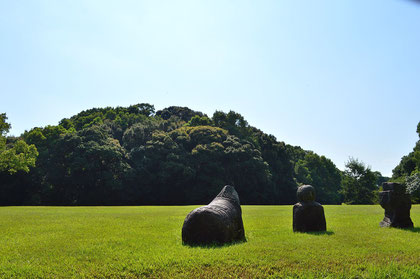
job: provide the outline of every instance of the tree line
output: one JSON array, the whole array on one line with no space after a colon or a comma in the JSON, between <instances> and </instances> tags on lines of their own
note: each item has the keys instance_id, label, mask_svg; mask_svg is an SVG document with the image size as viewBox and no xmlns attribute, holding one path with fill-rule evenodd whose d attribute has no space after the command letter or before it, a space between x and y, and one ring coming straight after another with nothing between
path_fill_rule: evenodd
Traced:
<instances>
[{"instance_id":1,"label":"tree line","mask_svg":"<svg viewBox=\"0 0 420 279\"><path fill-rule=\"evenodd\" d=\"M7 136L10 125L5 114L0 115L0 205L160 205L205 204L220 191L221 186L228 184L235 186L240 196L242 204L291 204L296 202L296 188L302 184L310 184L316 187L318 201L325 204L356 203L374 203L378 186L385 178L356 159L349 159L344 172L340 171L330 159L307 150L278 141L275 137L249 125L242 115L233 111L228 112L216 111L211 117L188 108L172 106L156 112L153 105L141 103L127 107L110 107L89 109L71 117L63 119L56 125L37 127L25 132L18 138Z\"/></svg>"}]
</instances>

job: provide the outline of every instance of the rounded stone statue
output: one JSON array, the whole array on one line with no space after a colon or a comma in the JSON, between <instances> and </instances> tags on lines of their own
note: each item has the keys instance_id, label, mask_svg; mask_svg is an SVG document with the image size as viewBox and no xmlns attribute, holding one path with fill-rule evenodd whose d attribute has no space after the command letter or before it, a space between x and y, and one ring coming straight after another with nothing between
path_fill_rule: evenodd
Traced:
<instances>
[{"instance_id":1,"label":"rounded stone statue","mask_svg":"<svg viewBox=\"0 0 420 279\"><path fill-rule=\"evenodd\" d=\"M213 244L220 245L231 242L238 241L245 241L245 236L241 212L239 197L233 186L226 185L221 191L213 200L210 204L196 209L191 212L186 216L182 229L182 240L184 244L193 245L206 245Z\"/></svg>"},{"instance_id":2,"label":"rounded stone statue","mask_svg":"<svg viewBox=\"0 0 420 279\"><path fill-rule=\"evenodd\" d=\"M293 210L293 231L296 232L326 231L326 223L323 206L315 201L315 190L313 186L309 185L302 185L297 190L297 197L299 202L294 205Z\"/></svg>"},{"instance_id":3,"label":"rounded stone statue","mask_svg":"<svg viewBox=\"0 0 420 279\"><path fill-rule=\"evenodd\" d=\"M385 214L384 219L380 222L380 226L383 227L412 228L413 227L413 223L410 217L411 201L410 195L406 193L406 189L403 184L386 182L382 184L383 191L379 192L379 202L381 206L385 209Z\"/></svg>"}]
</instances>

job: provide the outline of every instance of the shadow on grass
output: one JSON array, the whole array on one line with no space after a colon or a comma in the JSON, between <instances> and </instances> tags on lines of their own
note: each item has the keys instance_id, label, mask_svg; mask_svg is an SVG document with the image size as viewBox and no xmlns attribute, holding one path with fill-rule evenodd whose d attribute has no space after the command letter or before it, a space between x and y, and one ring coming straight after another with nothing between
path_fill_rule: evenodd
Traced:
<instances>
[{"instance_id":1,"label":"shadow on grass","mask_svg":"<svg viewBox=\"0 0 420 279\"><path fill-rule=\"evenodd\" d=\"M408 231L416 233L420 233L420 227L407 228L393 227L385 227L383 228L393 229L397 230Z\"/></svg>"},{"instance_id":2,"label":"shadow on grass","mask_svg":"<svg viewBox=\"0 0 420 279\"><path fill-rule=\"evenodd\" d=\"M420 227L416 227L412 228L406 228L402 230L409 231L416 233L420 233Z\"/></svg>"},{"instance_id":3,"label":"shadow on grass","mask_svg":"<svg viewBox=\"0 0 420 279\"><path fill-rule=\"evenodd\" d=\"M305 232L306 234L317 235L334 235L334 232L332 231L314 231L312 232Z\"/></svg>"},{"instance_id":4,"label":"shadow on grass","mask_svg":"<svg viewBox=\"0 0 420 279\"><path fill-rule=\"evenodd\" d=\"M227 243L219 243L201 244L190 244L182 243L183 246L194 248L203 248L212 249L223 248L237 245L242 244L247 242L247 240L242 240L238 241L235 241Z\"/></svg>"}]
</instances>

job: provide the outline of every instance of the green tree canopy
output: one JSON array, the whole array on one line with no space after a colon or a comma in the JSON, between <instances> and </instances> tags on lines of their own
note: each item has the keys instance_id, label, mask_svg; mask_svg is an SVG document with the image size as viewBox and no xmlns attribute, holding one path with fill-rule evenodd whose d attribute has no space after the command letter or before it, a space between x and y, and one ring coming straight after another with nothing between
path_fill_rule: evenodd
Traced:
<instances>
[{"instance_id":1,"label":"green tree canopy","mask_svg":"<svg viewBox=\"0 0 420 279\"><path fill-rule=\"evenodd\" d=\"M345 165L346 168L343 174L343 182L342 191L345 203L350 204L373 204L375 200L375 191L378 190L376 183L377 179L376 175L371 171L370 167L368 167L362 162L354 158L350 158Z\"/></svg>"},{"instance_id":2,"label":"green tree canopy","mask_svg":"<svg viewBox=\"0 0 420 279\"><path fill-rule=\"evenodd\" d=\"M412 152L407 155L403 156L400 162L393 170L393 175L391 180L396 182L405 183L407 191L412 197L413 202L420 203L420 140L418 140L415 145ZM419 121L416 131L420 137L420 123Z\"/></svg>"},{"instance_id":3,"label":"green tree canopy","mask_svg":"<svg viewBox=\"0 0 420 279\"><path fill-rule=\"evenodd\" d=\"M30 167L34 167L38 154L37 150L35 146L26 144L23 140L19 140L13 144L7 144L6 135L11 127L11 125L5 121L7 121L7 117L5 113L1 113L0 116L0 171L6 171L11 174L13 174L19 171L28 172Z\"/></svg>"},{"instance_id":4,"label":"green tree canopy","mask_svg":"<svg viewBox=\"0 0 420 279\"><path fill-rule=\"evenodd\" d=\"M332 203L341 203L341 197L339 192L341 185L341 173L332 161L324 156L320 156L312 152L309 152L305 154L304 158L299 160L295 166L296 179L301 184L306 184L313 185L316 190L317 201L323 203L327 202Z\"/></svg>"},{"instance_id":5,"label":"green tree canopy","mask_svg":"<svg viewBox=\"0 0 420 279\"><path fill-rule=\"evenodd\" d=\"M204 114L185 107L172 106L155 112L153 105L142 103L126 107L93 108L61 120L59 124L33 128L21 135L25 141L39 152L36 165L28 174L22 171L12 176L7 172L0 172L0 204L93 205L187 204L207 204L227 183L235 186L244 204L290 204L296 201L297 183L310 183L316 185L319 199L324 203L337 203L340 181L339 172L331 161L299 147L292 147L254 127L250 126L242 115L233 111L226 112L216 111L210 119ZM15 147L21 153L31 154L23 145L10 137L6 143L4 135L11 126L4 120L1 124L3 150ZM15 167L24 161L29 162L30 156L14 162Z\"/></svg>"},{"instance_id":6,"label":"green tree canopy","mask_svg":"<svg viewBox=\"0 0 420 279\"><path fill-rule=\"evenodd\" d=\"M11 127L11 125L10 124L5 121L7 121L7 117L5 113L1 113L0 116L0 135L1 137L5 137Z\"/></svg>"},{"instance_id":7,"label":"green tree canopy","mask_svg":"<svg viewBox=\"0 0 420 279\"><path fill-rule=\"evenodd\" d=\"M206 116L204 116L194 115L186 125L189 126L210 126L213 124L211 119L210 119Z\"/></svg>"},{"instance_id":8,"label":"green tree canopy","mask_svg":"<svg viewBox=\"0 0 420 279\"><path fill-rule=\"evenodd\" d=\"M405 183L407 186L407 190L411 193L413 197L415 202L420 202L420 194L418 190L418 175L420 172L420 139L419 139L414 146L413 151L406 155L402 157L400 162L393 170L393 174L391 180L396 182ZM417 126L416 132L417 132L420 138L420 121Z\"/></svg>"}]
</instances>

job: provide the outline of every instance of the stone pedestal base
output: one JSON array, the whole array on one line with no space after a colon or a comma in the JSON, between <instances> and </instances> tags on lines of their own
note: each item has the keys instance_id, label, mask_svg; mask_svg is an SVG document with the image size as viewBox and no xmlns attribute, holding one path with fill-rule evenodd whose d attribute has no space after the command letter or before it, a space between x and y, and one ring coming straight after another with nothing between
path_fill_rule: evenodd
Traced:
<instances>
[{"instance_id":1,"label":"stone pedestal base","mask_svg":"<svg viewBox=\"0 0 420 279\"><path fill-rule=\"evenodd\" d=\"M293 231L298 232L324 231L326 231L326 223L323 206L316 202L300 202L295 204L293 208Z\"/></svg>"}]
</instances>

